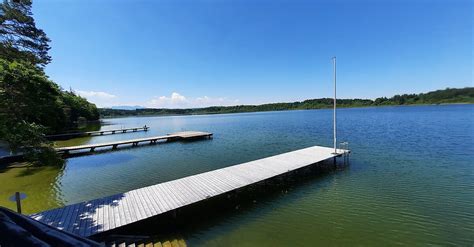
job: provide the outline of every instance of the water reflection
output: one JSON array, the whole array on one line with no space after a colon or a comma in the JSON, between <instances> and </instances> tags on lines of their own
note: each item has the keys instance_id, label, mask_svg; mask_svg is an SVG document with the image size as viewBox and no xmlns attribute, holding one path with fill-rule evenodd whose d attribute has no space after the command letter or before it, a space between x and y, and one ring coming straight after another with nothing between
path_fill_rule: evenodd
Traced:
<instances>
[{"instance_id":1,"label":"water reflection","mask_svg":"<svg viewBox=\"0 0 474 247\"><path fill-rule=\"evenodd\" d=\"M40 211L45 209L63 206L63 196L61 192L61 186L60 182L64 172L64 167L49 166L35 167L25 164L14 164L0 169L0 205L4 206L13 210L16 210L16 204L7 199L17 191L27 194L27 198L22 201L22 209L23 213L28 214Z\"/></svg>"}]
</instances>

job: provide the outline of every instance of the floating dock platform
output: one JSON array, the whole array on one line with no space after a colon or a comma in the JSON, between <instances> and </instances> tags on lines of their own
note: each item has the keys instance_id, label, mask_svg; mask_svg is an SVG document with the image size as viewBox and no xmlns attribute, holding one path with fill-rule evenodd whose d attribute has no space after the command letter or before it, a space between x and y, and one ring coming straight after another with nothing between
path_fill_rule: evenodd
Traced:
<instances>
[{"instance_id":1,"label":"floating dock platform","mask_svg":"<svg viewBox=\"0 0 474 247\"><path fill-rule=\"evenodd\" d=\"M306 148L265 158L178 179L102 198L74 204L34 214L29 217L65 231L86 237L101 233L174 210L251 185L304 167L348 153L348 150L338 149L336 154L334 149L320 146Z\"/></svg>"},{"instance_id":2,"label":"floating dock platform","mask_svg":"<svg viewBox=\"0 0 474 247\"><path fill-rule=\"evenodd\" d=\"M119 145L131 144L132 146L136 146L140 143L146 142L150 144L155 144L159 141L171 141L192 139L205 138L212 138L212 133L196 131L184 131L182 132L178 132L162 136L159 136L143 138L127 140L111 142L103 143L74 146L55 148L58 153L67 154L73 151L87 150L91 152L94 152L96 148L110 147L113 149L117 149Z\"/></svg>"}]
</instances>

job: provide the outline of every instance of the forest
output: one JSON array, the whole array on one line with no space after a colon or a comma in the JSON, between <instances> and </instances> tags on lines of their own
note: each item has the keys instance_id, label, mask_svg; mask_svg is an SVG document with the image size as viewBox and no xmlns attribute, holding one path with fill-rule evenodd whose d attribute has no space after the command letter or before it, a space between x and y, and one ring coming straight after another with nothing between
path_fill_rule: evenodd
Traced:
<instances>
[{"instance_id":1,"label":"forest","mask_svg":"<svg viewBox=\"0 0 474 247\"><path fill-rule=\"evenodd\" d=\"M292 110L317 109L329 108L333 107L333 98L320 98L288 103L274 103L258 105L217 106L201 108L178 109L154 108L144 108L133 110L125 110L105 108L100 108L99 110L101 117L137 116L156 115L175 115L206 114L234 113L245 112L273 111ZM398 105L436 104L461 103L474 103L474 87L468 87L459 89L451 88L424 93L396 95L390 98L382 97L374 100L368 99L337 99L337 104L339 108L356 107L360 107Z\"/></svg>"}]
</instances>

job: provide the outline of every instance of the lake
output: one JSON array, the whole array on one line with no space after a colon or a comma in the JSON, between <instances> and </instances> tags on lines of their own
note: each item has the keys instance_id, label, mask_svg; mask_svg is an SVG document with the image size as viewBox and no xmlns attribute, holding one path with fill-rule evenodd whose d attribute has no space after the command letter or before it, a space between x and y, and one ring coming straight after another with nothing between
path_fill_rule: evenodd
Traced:
<instances>
[{"instance_id":1,"label":"lake","mask_svg":"<svg viewBox=\"0 0 474 247\"><path fill-rule=\"evenodd\" d=\"M218 217L160 237L165 238L180 237L189 245L226 246L292 246L333 245L403 245L473 245L474 239L474 105L442 105L436 106L387 107L338 109L338 141L347 141L352 152L349 166L290 186L285 193L274 193L245 207L226 213L224 217ZM214 139L191 142L180 142L121 149L116 151L69 158L63 168L48 167L34 168L17 167L0 170L0 205L14 209L15 205L7 199L16 191L24 192L28 196L23 202L24 213L31 213L134 189L314 145L332 146L332 110L307 110L214 115L119 118L104 120L103 129L149 125L150 131L80 138L57 142L58 146L76 145L146 137L186 130L214 132Z\"/></svg>"}]
</instances>

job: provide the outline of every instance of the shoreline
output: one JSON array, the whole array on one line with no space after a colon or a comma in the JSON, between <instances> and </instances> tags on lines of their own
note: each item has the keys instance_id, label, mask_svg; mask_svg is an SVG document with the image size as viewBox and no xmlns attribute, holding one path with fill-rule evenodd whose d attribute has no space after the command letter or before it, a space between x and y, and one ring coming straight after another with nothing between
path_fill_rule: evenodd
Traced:
<instances>
[{"instance_id":1,"label":"shoreline","mask_svg":"<svg viewBox=\"0 0 474 247\"><path fill-rule=\"evenodd\" d=\"M121 115L100 117L100 120L112 119L119 118L142 117L167 117L188 116L192 116L215 115L231 114L252 113L276 112L291 111L295 111L318 110L325 110L332 109L332 107L327 107L325 108L319 108L297 109L271 110L265 111L250 111L228 112L214 112L216 113L210 112L206 113L176 114L155 114L133 115ZM460 105L474 105L474 102L470 103L466 102L460 102L456 103L448 103L426 104L417 104L395 105L382 105L360 106L339 106L336 108L341 109L367 108L397 107L404 107L427 106L437 106ZM136 111L134 110L124 110L127 111ZM155 108L149 108L152 109L157 109Z\"/></svg>"}]
</instances>

